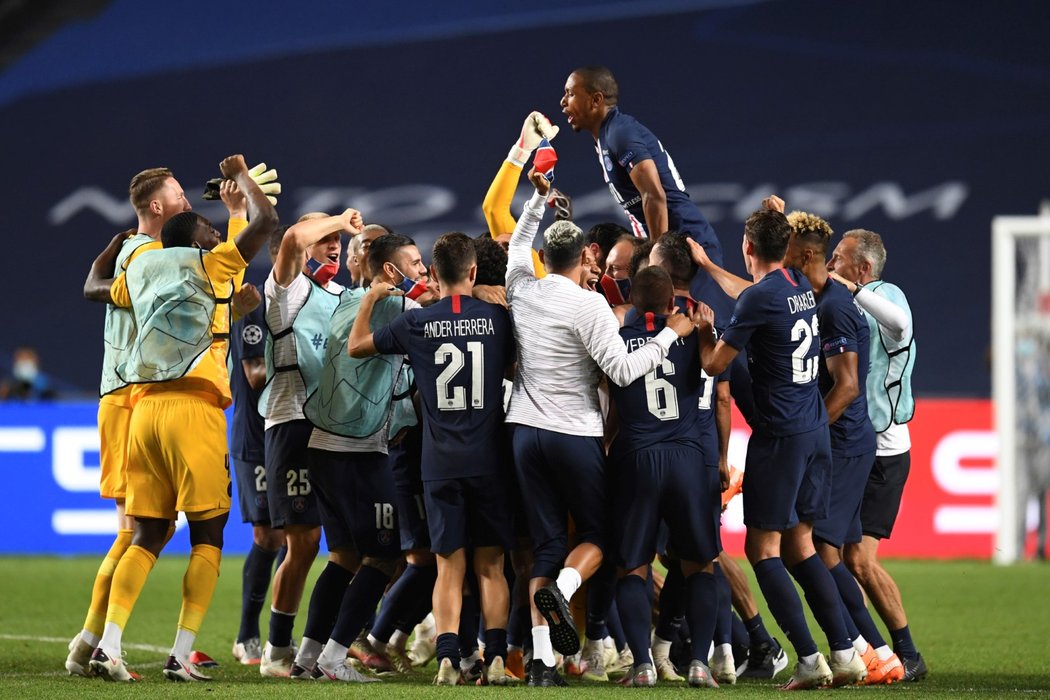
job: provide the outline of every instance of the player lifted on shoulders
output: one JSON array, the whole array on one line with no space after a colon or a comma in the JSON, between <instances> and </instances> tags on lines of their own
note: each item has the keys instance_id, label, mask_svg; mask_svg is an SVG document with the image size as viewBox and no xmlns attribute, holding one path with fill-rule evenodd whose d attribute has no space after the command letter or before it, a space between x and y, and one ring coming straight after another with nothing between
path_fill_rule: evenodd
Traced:
<instances>
[{"instance_id":1,"label":"player lifted on shoulders","mask_svg":"<svg viewBox=\"0 0 1050 700\"><path fill-rule=\"evenodd\" d=\"M537 189L520 217L511 240L507 272L507 298L513 312L514 330L519 349L519 361L507 421L514 426L513 443L514 459L535 551L532 579L534 657L529 674L529 685L564 685L554 666L554 648L566 655L578 652L580 642L567 605L573 594L600 566L607 544L604 427L596 388L602 371L616 384L626 385L660 365L676 338L694 332L690 321L680 315L671 316L665 329L648 343L629 354L618 332L618 323L604 298L579 287L587 255L583 232L569 221L558 221L544 232L543 258L549 274L541 280L535 277L531 260L532 240L541 222L549 181L533 171L528 175ZM567 545L567 515L572 513L580 543L570 552Z\"/></svg>"}]
</instances>

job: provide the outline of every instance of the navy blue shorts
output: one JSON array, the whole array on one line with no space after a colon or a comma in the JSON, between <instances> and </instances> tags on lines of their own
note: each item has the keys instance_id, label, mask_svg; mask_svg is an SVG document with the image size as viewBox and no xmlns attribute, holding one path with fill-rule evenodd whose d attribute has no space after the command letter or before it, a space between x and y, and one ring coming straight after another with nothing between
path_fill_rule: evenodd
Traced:
<instances>
[{"instance_id":1,"label":"navy blue shorts","mask_svg":"<svg viewBox=\"0 0 1050 700\"><path fill-rule=\"evenodd\" d=\"M837 548L849 543L859 543L863 537L860 516L861 506L869 476L876 456L872 452L858 457L842 457L832 455L832 466L831 496L827 517L814 522L813 536Z\"/></svg>"},{"instance_id":2,"label":"navy blue shorts","mask_svg":"<svg viewBox=\"0 0 1050 700\"><path fill-rule=\"evenodd\" d=\"M319 500L324 506L325 530L329 548L351 544L361 555L379 558L390 558L399 556L401 552L395 493L387 455L379 452L333 452L316 449L310 449L311 467ZM334 540L340 544L333 545Z\"/></svg>"},{"instance_id":3,"label":"navy blue shorts","mask_svg":"<svg viewBox=\"0 0 1050 700\"><path fill-rule=\"evenodd\" d=\"M242 522L270 526L270 517L268 505L266 469L264 464L231 459L235 475L238 500L242 518Z\"/></svg>"},{"instance_id":4,"label":"navy blue shorts","mask_svg":"<svg viewBox=\"0 0 1050 700\"><path fill-rule=\"evenodd\" d=\"M717 467L705 466L702 450L683 446L636 451L624 457L612 455L610 467L614 472L614 500L616 507L618 565L629 571L650 562L658 551L660 523L666 522L668 535L667 551L677 558L705 564L715 559L721 550L719 529L721 512L719 475Z\"/></svg>"},{"instance_id":5,"label":"navy blue shorts","mask_svg":"<svg viewBox=\"0 0 1050 700\"><path fill-rule=\"evenodd\" d=\"M400 545L403 551L418 549L429 550L431 543L428 529L421 472L422 426L414 426L407 431L401 441L389 447L389 461L395 488L400 530Z\"/></svg>"},{"instance_id":6,"label":"navy blue shorts","mask_svg":"<svg viewBox=\"0 0 1050 700\"><path fill-rule=\"evenodd\" d=\"M277 424L265 431L265 459L267 492L271 526L277 528L293 525L319 526L321 522L317 501L311 482L306 453L308 442L314 426L306 419Z\"/></svg>"},{"instance_id":7,"label":"navy blue shorts","mask_svg":"<svg viewBox=\"0 0 1050 700\"><path fill-rule=\"evenodd\" d=\"M510 493L513 483L506 473L430 481L424 482L425 503L432 552L447 555L461 548L497 546L510 550L515 544Z\"/></svg>"},{"instance_id":8,"label":"navy blue shorts","mask_svg":"<svg viewBox=\"0 0 1050 700\"><path fill-rule=\"evenodd\" d=\"M534 552L544 551L552 554L542 562L537 558L533 571L533 577L555 577L561 566L553 561L561 551L561 560L568 553L567 516L571 514L576 527L577 538L580 543L591 543L606 552L607 503L604 446L601 438L570 435L518 424L513 431L513 449L515 468L524 503L525 513Z\"/></svg>"},{"instance_id":9,"label":"navy blue shorts","mask_svg":"<svg viewBox=\"0 0 1050 700\"><path fill-rule=\"evenodd\" d=\"M827 516L831 491L831 461L829 432L826 424L810 431L786 437L774 437L753 433L748 441L743 486L744 525L766 530L783 532L796 526L801 522L813 522Z\"/></svg>"},{"instance_id":10,"label":"navy blue shorts","mask_svg":"<svg viewBox=\"0 0 1050 700\"><path fill-rule=\"evenodd\" d=\"M876 456L865 490L861 510L861 522L863 534L879 539L889 538L898 514L903 492L910 469L910 450L900 454L888 456Z\"/></svg>"}]
</instances>

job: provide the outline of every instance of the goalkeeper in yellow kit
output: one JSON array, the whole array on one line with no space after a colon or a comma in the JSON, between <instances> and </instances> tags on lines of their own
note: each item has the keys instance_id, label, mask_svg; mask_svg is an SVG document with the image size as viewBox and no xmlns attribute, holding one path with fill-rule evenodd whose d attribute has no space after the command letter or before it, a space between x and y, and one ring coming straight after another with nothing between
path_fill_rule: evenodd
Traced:
<instances>
[{"instance_id":1,"label":"goalkeeper in yellow kit","mask_svg":"<svg viewBox=\"0 0 1050 700\"><path fill-rule=\"evenodd\" d=\"M193 239L212 224L190 211L172 217L161 232L162 249L143 252L113 284L111 295L115 304L131 305L139 331L128 357L116 370L123 380L134 385L131 400L133 410L129 433L126 513L135 518L133 541L114 571L103 636L90 661L91 670L109 680L134 680L121 658L121 634L178 512L187 513L192 551L183 582L183 599L175 643L163 672L171 680L207 680L189 661L191 649L211 599L218 577L224 528L230 507L230 481L224 410L231 402L225 354L226 341L212 332L216 306L228 302L235 278L268 240L278 223L276 211L250 176L241 155L224 159L219 166L225 178L234 180L247 197L250 223L233 241L221 243L208 252L194 246Z\"/></svg>"}]
</instances>

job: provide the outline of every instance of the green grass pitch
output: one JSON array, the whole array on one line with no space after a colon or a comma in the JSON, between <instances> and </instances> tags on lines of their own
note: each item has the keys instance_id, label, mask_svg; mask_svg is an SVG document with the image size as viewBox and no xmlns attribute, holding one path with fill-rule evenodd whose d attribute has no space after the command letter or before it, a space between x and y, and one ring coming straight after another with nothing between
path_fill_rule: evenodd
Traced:
<instances>
[{"instance_id":1,"label":"green grass pitch","mask_svg":"<svg viewBox=\"0 0 1050 700\"><path fill-rule=\"evenodd\" d=\"M64 675L65 642L80 629L91 582L100 557L54 558L0 558L0 698L270 698L285 697L306 698L351 695L428 700L437 696L468 693L488 695L567 694L586 700L640 693L671 695L723 693L734 698L773 697L779 695L772 682L749 679L713 692L664 683L652 690L625 689L613 686L574 682L569 690L531 690L524 687L447 689L430 686L434 665L411 676L364 687L261 679L255 667L236 666L229 652L239 619L241 557L228 557L197 647L216 658L222 666L214 670L215 681L208 684L172 684L161 678L161 665L174 636L185 557L161 557L140 599L125 635L126 644L147 646L127 649L129 665L144 675L144 683L126 686ZM930 677L917 684L815 691L820 694L937 698L1050 695L1050 568L1034 564L1000 568L981 562L934 562L900 561L887 564L902 589L915 639L930 668ZM767 610L762 606L763 617L782 641Z\"/></svg>"}]
</instances>

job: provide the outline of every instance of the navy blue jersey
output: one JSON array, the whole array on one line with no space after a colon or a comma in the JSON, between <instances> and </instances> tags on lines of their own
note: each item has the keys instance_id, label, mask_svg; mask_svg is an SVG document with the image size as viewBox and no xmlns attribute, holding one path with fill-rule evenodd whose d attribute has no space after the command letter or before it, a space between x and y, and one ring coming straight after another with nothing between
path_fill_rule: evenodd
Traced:
<instances>
[{"instance_id":1,"label":"navy blue jersey","mask_svg":"<svg viewBox=\"0 0 1050 700\"><path fill-rule=\"evenodd\" d=\"M620 426L612 451L619 456L626 456L636 451L659 446L687 445L702 450L706 464L718 464L718 446L713 407L713 382L701 370L699 360L699 345L696 333L674 342L661 366L623 388L609 382L610 394L616 405ZM658 334L666 326L666 315L640 314L632 307L627 313L620 333L629 351L633 351Z\"/></svg>"},{"instance_id":2,"label":"navy blue jersey","mask_svg":"<svg viewBox=\"0 0 1050 700\"><path fill-rule=\"evenodd\" d=\"M667 200L668 228L687 234L707 249L709 257L721 266L721 248L713 228L690 198L670 156L652 132L634 118L619 111L618 107L612 107L600 127L596 148L605 178L613 195L626 212L635 235L644 236L661 235L665 232L648 232L646 228L641 196L631 180L630 173L637 164L646 160L652 160L656 166Z\"/></svg>"},{"instance_id":3,"label":"navy blue jersey","mask_svg":"<svg viewBox=\"0 0 1050 700\"><path fill-rule=\"evenodd\" d=\"M769 436L782 437L813 430L828 420L817 382L820 338L814 293L807 279L799 271L778 268L744 291L739 297L728 326L721 337L723 341L737 350L747 350L754 402L753 431Z\"/></svg>"},{"instance_id":4,"label":"navy blue jersey","mask_svg":"<svg viewBox=\"0 0 1050 700\"><path fill-rule=\"evenodd\" d=\"M243 369L242 360L263 358L267 331L265 320L265 305L261 303L256 309L232 324L230 338L230 383L233 402L233 416L230 431L230 453L233 459L261 464L264 459L264 421L257 408L261 390L253 390L249 385Z\"/></svg>"},{"instance_id":5,"label":"navy blue jersey","mask_svg":"<svg viewBox=\"0 0 1050 700\"><path fill-rule=\"evenodd\" d=\"M866 392L866 382L869 366L869 328L865 316L846 287L832 278L828 278L826 285L817 299L817 314L819 321L821 348L819 367L819 385L821 394L826 396L834 383L826 364L826 358L838 354L852 352L857 353L857 370L860 394L830 426L831 447L834 455L845 457L857 457L875 451L876 445L875 433L868 415Z\"/></svg>"},{"instance_id":6,"label":"navy blue jersey","mask_svg":"<svg viewBox=\"0 0 1050 700\"><path fill-rule=\"evenodd\" d=\"M710 377L701 369L702 376L705 381L705 392L711 398L701 401L701 407L705 415L702 417L704 434L703 448L705 463L717 466L720 449L715 412L718 400L714 397L717 382L730 381L730 371L728 367L714 382L709 381ZM691 314L696 307L697 302L691 297L675 295L673 303L680 312L687 315ZM723 327L718 325L718 318L716 314L716 337L720 336ZM728 322L729 314L723 315L724 323Z\"/></svg>"},{"instance_id":7,"label":"navy blue jersey","mask_svg":"<svg viewBox=\"0 0 1050 700\"><path fill-rule=\"evenodd\" d=\"M514 362L516 353L509 313L505 308L460 295L454 295L442 299L436 304L401 315L373 335L377 351L382 354L408 354L422 401L424 418L422 461L422 481L471 477L491 474L507 468L509 449L504 425L503 378L507 367Z\"/></svg>"}]
</instances>

